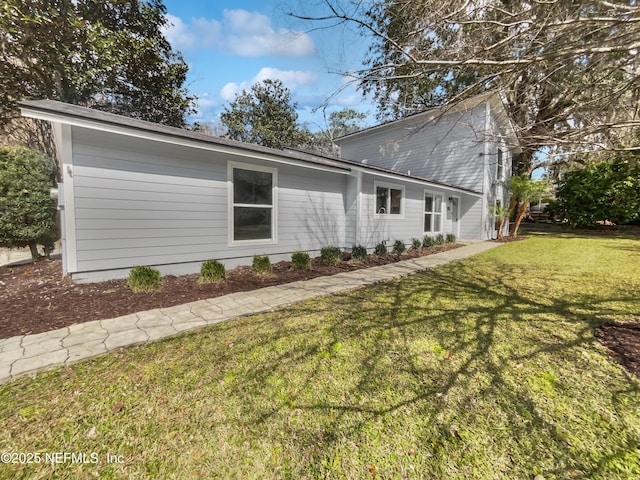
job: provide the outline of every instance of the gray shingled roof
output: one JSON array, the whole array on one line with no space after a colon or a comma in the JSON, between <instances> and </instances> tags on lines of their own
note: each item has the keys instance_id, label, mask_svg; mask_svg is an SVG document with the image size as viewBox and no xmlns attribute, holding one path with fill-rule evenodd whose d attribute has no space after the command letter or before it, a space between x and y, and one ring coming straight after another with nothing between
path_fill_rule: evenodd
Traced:
<instances>
[{"instance_id":1,"label":"gray shingled roof","mask_svg":"<svg viewBox=\"0 0 640 480\"><path fill-rule=\"evenodd\" d=\"M21 109L48 114L64 118L83 120L106 125L120 127L181 139L191 140L202 143L255 152L290 160L348 171L352 171L354 167L368 171L388 174L417 181L450 188L475 194L480 194L480 192L445 183L405 174L392 170L334 157L325 156L293 149L285 149L281 150L205 134L128 117L93 109L51 100L26 100L18 103Z\"/></svg>"}]
</instances>

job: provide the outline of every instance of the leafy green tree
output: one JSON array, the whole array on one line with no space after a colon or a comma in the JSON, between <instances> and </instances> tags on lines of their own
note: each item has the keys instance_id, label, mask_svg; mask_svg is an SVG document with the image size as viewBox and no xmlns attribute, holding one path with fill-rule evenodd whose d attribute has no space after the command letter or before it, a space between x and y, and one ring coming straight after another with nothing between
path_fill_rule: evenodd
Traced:
<instances>
[{"instance_id":1,"label":"leafy green tree","mask_svg":"<svg viewBox=\"0 0 640 480\"><path fill-rule=\"evenodd\" d=\"M167 25L166 10L161 0L5 0L0 5L0 124L17 115L16 102L22 99L45 98L76 104L168 125L182 127L186 126L185 115L193 111L193 98L188 96L184 84L188 67L179 53L174 52L161 31Z\"/></svg>"},{"instance_id":2,"label":"leafy green tree","mask_svg":"<svg viewBox=\"0 0 640 480\"><path fill-rule=\"evenodd\" d=\"M631 222L640 218L640 166L631 162L623 157L611 163L602 161L590 164L581 169L566 173L560 182L556 194L556 201L553 207L554 214L565 219L573 226L590 226L603 222L611 222L615 224L623 224Z\"/></svg>"},{"instance_id":3,"label":"leafy green tree","mask_svg":"<svg viewBox=\"0 0 640 480\"><path fill-rule=\"evenodd\" d=\"M33 262L39 258L37 245L44 245L47 254L52 250L56 235L56 205L50 194L54 179L55 165L49 157L39 152L22 147L0 147L0 246L11 248L30 247Z\"/></svg>"},{"instance_id":4,"label":"leafy green tree","mask_svg":"<svg viewBox=\"0 0 640 480\"><path fill-rule=\"evenodd\" d=\"M291 93L280 80L267 79L259 83L254 84L249 91L244 90L226 107L220 118L227 130L227 136L233 139L274 148L295 147L301 142L300 130L297 122L296 103L292 101Z\"/></svg>"},{"instance_id":5,"label":"leafy green tree","mask_svg":"<svg viewBox=\"0 0 640 480\"><path fill-rule=\"evenodd\" d=\"M516 237L521 223L525 216L531 202L538 200L544 196L549 191L549 186L545 180L533 180L526 174L521 174L516 176L511 177L507 183L507 187L511 193L512 201L516 206L515 208L516 214L514 226L510 236Z\"/></svg>"}]
</instances>

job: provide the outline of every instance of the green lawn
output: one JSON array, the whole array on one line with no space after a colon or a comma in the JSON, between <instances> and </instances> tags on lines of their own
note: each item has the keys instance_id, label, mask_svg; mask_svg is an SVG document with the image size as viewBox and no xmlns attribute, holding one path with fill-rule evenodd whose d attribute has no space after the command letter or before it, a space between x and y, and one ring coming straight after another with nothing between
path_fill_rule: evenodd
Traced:
<instances>
[{"instance_id":1,"label":"green lawn","mask_svg":"<svg viewBox=\"0 0 640 480\"><path fill-rule=\"evenodd\" d=\"M509 243L477 257L408 278L266 314L234 321L157 343L126 350L0 387L0 452L68 452L98 454L101 463L0 465L0 478L343 478L348 479L435 478L485 479L582 478L621 479L640 478L640 390L638 380L614 362L593 336L594 327L603 321L640 319L640 238L536 235L525 241ZM106 463L106 454L118 456L124 463Z\"/></svg>"}]
</instances>

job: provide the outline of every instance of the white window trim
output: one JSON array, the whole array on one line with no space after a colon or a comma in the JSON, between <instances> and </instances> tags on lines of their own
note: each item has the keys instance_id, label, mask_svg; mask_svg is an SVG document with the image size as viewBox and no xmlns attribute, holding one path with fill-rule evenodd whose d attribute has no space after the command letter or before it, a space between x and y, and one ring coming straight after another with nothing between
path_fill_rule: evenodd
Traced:
<instances>
[{"instance_id":1,"label":"white window trim","mask_svg":"<svg viewBox=\"0 0 640 480\"><path fill-rule=\"evenodd\" d=\"M278 233L277 229L278 223L278 173L277 168L269 167L259 165L228 161L227 166L228 202L227 201L228 221L228 246L274 245L278 243ZM233 169L235 169L264 172L272 174L272 199L271 232L272 234L270 239L239 240L234 239L234 199ZM243 204L238 204L238 206L243 206ZM255 207L257 205L247 205Z\"/></svg>"},{"instance_id":2,"label":"white window trim","mask_svg":"<svg viewBox=\"0 0 640 480\"><path fill-rule=\"evenodd\" d=\"M432 231L424 230L423 234L427 235L443 233L443 226L445 217L443 212L446 210L445 199L445 195L443 192L439 192L425 189L423 196L422 214L422 218L423 230L424 228L424 216L426 213L430 213L433 215L440 215L440 230ZM437 196L441 197L440 213L432 212L427 212L425 208L425 202L424 198L428 195L434 196L434 206ZM433 217L432 220L433 223Z\"/></svg>"},{"instance_id":3,"label":"white window trim","mask_svg":"<svg viewBox=\"0 0 640 480\"><path fill-rule=\"evenodd\" d=\"M405 186L391 183L374 181L373 200L374 218L385 219L404 219L405 215ZM392 189L401 191L401 195L400 214L382 213L377 213L377 191L378 187L383 188ZM389 193L389 203L391 198L390 191Z\"/></svg>"}]
</instances>

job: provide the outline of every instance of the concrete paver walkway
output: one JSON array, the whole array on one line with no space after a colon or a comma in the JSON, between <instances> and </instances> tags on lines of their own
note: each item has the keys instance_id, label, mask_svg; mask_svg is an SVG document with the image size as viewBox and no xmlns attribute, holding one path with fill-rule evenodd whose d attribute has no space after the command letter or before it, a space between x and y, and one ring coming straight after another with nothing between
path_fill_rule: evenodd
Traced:
<instances>
[{"instance_id":1,"label":"concrete paver walkway","mask_svg":"<svg viewBox=\"0 0 640 480\"><path fill-rule=\"evenodd\" d=\"M453 250L405 261L323 277L207 299L167 308L140 312L111 319L92 321L38 334L16 336L0 340L0 384L54 366L65 365L102 354L115 349L156 340L190 330L247 315L256 314L324 295L352 290L381 281L396 279L413 273L472 256L498 246L496 242L482 242L469 244Z\"/></svg>"}]
</instances>

